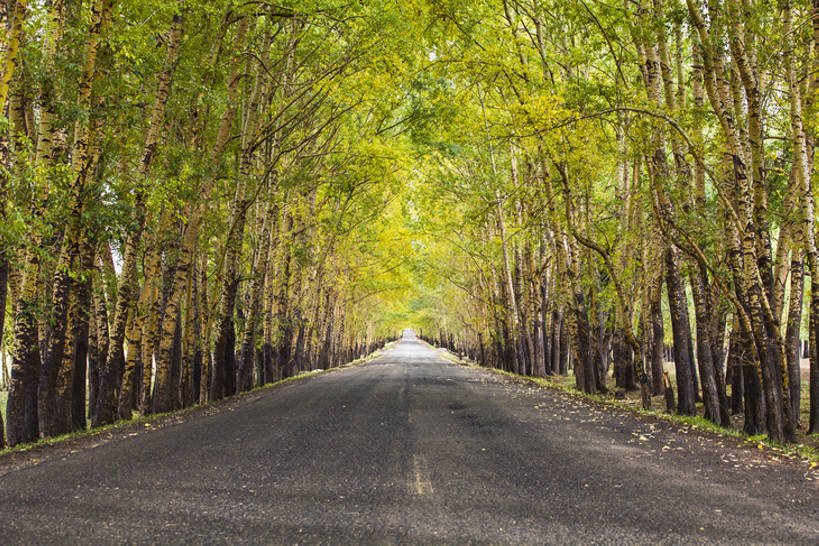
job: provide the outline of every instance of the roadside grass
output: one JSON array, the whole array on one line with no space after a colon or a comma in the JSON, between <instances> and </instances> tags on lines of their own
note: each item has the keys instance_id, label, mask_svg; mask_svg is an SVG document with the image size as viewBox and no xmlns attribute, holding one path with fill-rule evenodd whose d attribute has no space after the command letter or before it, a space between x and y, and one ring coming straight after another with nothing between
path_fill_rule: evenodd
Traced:
<instances>
[{"instance_id":1,"label":"roadside grass","mask_svg":"<svg viewBox=\"0 0 819 546\"><path fill-rule=\"evenodd\" d=\"M545 378L519 375L508 371L483 367L470 360L462 359L447 351L439 351L441 355L454 363L491 372L517 380L524 380L539 386L559 391L568 395L592 401L599 404L661 419L696 430L708 431L717 434L743 440L747 448L769 449L782 456L793 459L798 458L810 463L812 468L819 465L819 434L806 435L803 430L797 431L796 443L783 444L771 441L765 434L755 435L747 435L739 428L726 428L714 423L700 415L688 416L672 414L656 409L644 410L641 406L640 392L626 392L622 398L615 398L613 383L605 395L584 393L575 387L575 380L573 376L552 376ZM665 408L665 399L661 395L652 397L652 408ZM807 409L807 386L803 381L802 390L802 409ZM741 416L735 416L737 422L741 425ZM698 411L702 412L703 406L698 403ZM807 415L803 415L803 423L807 423Z\"/></svg>"},{"instance_id":2,"label":"roadside grass","mask_svg":"<svg viewBox=\"0 0 819 546\"><path fill-rule=\"evenodd\" d=\"M112 424L70 433L54 437L42 438L34 442L19 444L13 447L0 450L0 456L9 453L22 452L41 447L55 445L76 438L94 436L104 432L136 424L144 423L146 427L169 416L182 416L188 413L204 407L216 406L231 401L238 401L247 396L280 386L286 383L345 369L365 363L379 357L397 343L391 342L383 347L366 356L336 367L302 372L297 375L251 389L223 399L209 402L205 404L196 404L192 406L169 412L144 415L134 412L132 419L121 419ZM6 420L6 408L8 396L8 391L0 391L0 411L2 409L4 424Z\"/></svg>"}]
</instances>

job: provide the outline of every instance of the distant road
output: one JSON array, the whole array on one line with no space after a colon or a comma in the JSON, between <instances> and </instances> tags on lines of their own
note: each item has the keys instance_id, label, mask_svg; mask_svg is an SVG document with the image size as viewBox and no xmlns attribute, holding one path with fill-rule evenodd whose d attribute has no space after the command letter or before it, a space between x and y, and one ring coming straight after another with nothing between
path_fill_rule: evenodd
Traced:
<instances>
[{"instance_id":1,"label":"distant road","mask_svg":"<svg viewBox=\"0 0 819 546\"><path fill-rule=\"evenodd\" d=\"M85 542L217 543L404 542L534 542L819 543L819 506L816 483L803 464L770 461L770 456L736 447L740 440L710 437L657 422L642 421L622 411L596 409L570 397L500 379L487 372L454 366L420 343L410 338L372 363L277 389L233 409L110 443L9 473L0 479L0 543Z\"/></svg>"}]
</instances>

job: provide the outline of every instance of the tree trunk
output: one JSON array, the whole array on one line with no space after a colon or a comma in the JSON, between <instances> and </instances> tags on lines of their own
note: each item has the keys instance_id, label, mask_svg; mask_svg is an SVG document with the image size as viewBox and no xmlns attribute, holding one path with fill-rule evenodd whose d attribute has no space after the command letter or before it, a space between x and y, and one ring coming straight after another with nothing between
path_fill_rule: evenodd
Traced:
<instances>
[{"instance_id":1,"label":"tree trunk","mask_svg":"<svg viewBox=\"0 0 819 546\"><path fill-rule=\"evenodd\" d=\"M801 384L800 364L801 350L800 334L803 306L804 288L804 262L801 251L793 248L793 255L791 267L790 299L789 303L785 341L787 364L789 395L795 427L800 425Z\"/></svg>"},{"instance_id":2,"label":"tree trunk","mask_svg":"<svg viewBox=\"0 0 819 546\"><path fill-rule=\"evenodd\" d=\"M672 328L677 389L678 393L677 412L682 415L696 415L696 399L693 378L693 364L690 359L690 353L691 335L684 289L673 249L667 249L666 254L666 280Z\"/></svg>"},{"instance_id":3,"label":"tree trunk","mask_svg":"<svg viewBox=\"0 0 819 546\"><path fill-rule=\"evenodd\" d=\"M11 382L7 404L7 442L9 446L36 440L39 435L39 428L37 404L37 395L40 367L40 357L37 319L35 315L37 308L36 293L37 287L36 283L40 265L39 254L36 250L28 250L26 258L21 288L19 296L14 326L14 345L12 353Z\"/></svg>"},{"instance_id":4,"label":"tree trunk","mask_svg":"<svg viewBox=\"0 0 819 546\"><path fill-rule=\"evenodd\" d=\"M739 323L735 318L734 323L730 336L726 380L731 386L731 413L735 415L743 412L744 388L742 363L743 359L740 353L744 350L739 340L738 335Z\"/></svg>"},{"instance_id":5,"label":"tree trunk","mask_svg":"<svg viewBox=\"0 0 819 546\"><path fill-rule=\"evenodd\" d=\"M201 350L199 398L199 403L203 404L207 402L210 391L211 365L210 330L210 315L208 306L207 263L207 255L203 253L199 270L200 279L199 288L199 295L200 299L199 303L201 327L200 334L200 346Z\"/></svg>"},{"instance_id":6,"label":"tree trunk","mask_svg":"<svg viewBox=\"0 0 819 546\"><path fill-rule=\"evenodd\" d=\"M551 323L551 345L552 349L551 354L552 359L551 364L552 373L557 374L562 374L561 365L562 343L562 332L563 322L561 305L557 305L553 308Z\"/></svg>"},{"instance_id":7,"label":"tree trunk","mask_svg":"<svg viewBox=\"0 0 819 546\"><path fill-rule=\"evenodd\" d=\"M661 305L661 290L658 283L658 289L651 294L651 299L649 311L650 343L650 348L649 352L651 364L653 395L663 394L662 378L664 370L664 328Z\"/></svg>"},{"instance_id":8,"label":"tree trunk","mask_svg":"<svg viewBox=\"0 0 819 546\"><path fill-rule=\"evenodd\" d=\"M81 279L75 279L76 294L75 299L76 311L72 314L74 318L69 330L74 338L74 354L71 391L70 400L63 396L62 403L67 405L70 401L71 407L63 409L63 413L66 417L71 416L71 430L78 431L86 430L86 396L87 374L89 359L90 329L96 329L91 308L93 285L91 272L93 271L96 254L94 245L89 241L85 241L84 247L81 251L81 260L85 274Z\"/></svg>"},{"instance_id":9,"label":"tree trunk","mask_svg":"<svg viewBox=\"0 0 819 546\"><path fill-rule=\"evenodd\" d=\"M91 327L91 335L89 351L88 376L88 402L87 417L91 419L98 400L102 368L105 364L105 360L108 353L108 322L107 309L102 286L103 277L101 273L97 278L98 282L94 283L92 295L93 321Z\"/></svg>"},{"instance_id":10,"label":"tree trunk","mask_svg":"<svg viewBox=\"0 0 819 546\"><path fill-rule=\"evenodd\" d=\"M712 347L717 341L712 338L712 319L711 315L713 311L706 290L707 279L703 273L693 274L691 280L695 311L695 318L697 341L697 362L700 374L705 411L705 416L713 422L725 426L730 424L727 420L727 412L723 412L721 404L722 397L719 395L716 374L720 372L715 369L713 358Z\"/></svg>"}]
</instances>

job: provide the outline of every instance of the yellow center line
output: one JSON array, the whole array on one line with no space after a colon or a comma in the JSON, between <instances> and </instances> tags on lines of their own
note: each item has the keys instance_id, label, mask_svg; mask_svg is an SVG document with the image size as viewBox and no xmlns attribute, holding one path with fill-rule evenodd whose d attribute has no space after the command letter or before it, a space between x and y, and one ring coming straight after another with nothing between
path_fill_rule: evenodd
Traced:
<instances>
[{"instance_id":1,"label":"yellow center line","mask_svg":"<svg viewBox=\"0 0 819 546\"><path fill-rule=\"evenodd\" d=\"M413 463L414 479L410 478L410 490L411 494L424 495L430 495L434 493L426 467L426 462L423 456L419 455L413 455Z\"/></svg>"}]
</instances>

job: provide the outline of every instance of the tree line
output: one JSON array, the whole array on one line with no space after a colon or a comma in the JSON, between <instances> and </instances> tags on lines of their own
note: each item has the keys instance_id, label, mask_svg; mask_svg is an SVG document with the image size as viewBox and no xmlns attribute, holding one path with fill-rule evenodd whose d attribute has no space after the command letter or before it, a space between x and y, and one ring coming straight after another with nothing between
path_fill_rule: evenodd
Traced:
<instances>
[{"instance_id":1,"label":"tree line","mask_svg":"<svg viewBox=\"0 0 819 546\"><path fill-rule=\"evenodd\" d=\"M540 377L573 371L577 388L588 393L605 393L610 372L616 389L641 391L643 407L650 407L652 395L676 395L675 412L694 416L701 400L706 419L730 427L732 413L744 415L744 431L789 441L801 426L809 433L819 432L819 293L813 182L819 79L819 1L641 0L618 2L503 0L466 5L434 3L439 41L434 53L444 69L419 88L416 101L448 123L419 129L414 139L434 148L428 185L415 193L417 207L435 210L414 226L428 246L427 267L451 282L444 316L422 321L424 333L436 342L467 353L484 365ZM801 384L809 384L808 423L800 421ZM808 340L809 375L800 369L801 339ZM672 346L674 371L664 376L665 347Z\"/></svg>"},{"instance_id":2,"label":"tree line","mask_svg":"<svg viewBox=\"0 0 819 546\"><path fill-rule=\"evenodd\" d=\"M698 413L723 426L742 413L745 432L786 440L819 427L819 289L813 189L819 55L819 3L793 0L540 0L286 1L3 0L0 93L0 330L12 363L6 433L10 445L126 418L210 401L303 371L350 361L408 323L491 366L536 376L574 373L576 388L594 394L614 388L639 391L644 407L663 394L681 415ZM668 374L663 366L669 349L675 363ZM808 376L799 367L804 355L811 361Z\"/></svg>"},{"instance_id":3,"label":"tree line","mask_svg":"<svg viewBox=\"0 0 819 546\"><path fill-rule=\"evenodd\" d=\"M396 258L377 253L387 211L395 207L400 173L396 150L385 144L380 132L389 117L389 102L378 100L377 47L389 40L388 26L368 8L305 2L279 6L264 2L2 0L0 22L3 26L0 146L0 330L12 365L5 428L8 446L104 424L142 414L165 412L221 398L309 370L326 369L355 359L384 342L374 325L374 295L392 288L378 276Z\"/></svg>"}]
</instances>

